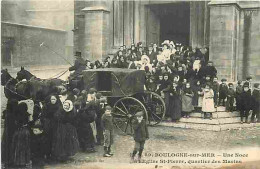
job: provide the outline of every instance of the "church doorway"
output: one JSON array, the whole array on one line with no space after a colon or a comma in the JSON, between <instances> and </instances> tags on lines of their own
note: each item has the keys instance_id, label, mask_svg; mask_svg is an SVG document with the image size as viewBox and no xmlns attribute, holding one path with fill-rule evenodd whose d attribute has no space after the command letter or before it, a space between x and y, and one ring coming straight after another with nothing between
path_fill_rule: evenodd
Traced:
<instances>
[{"instance_id":1,"label":"church doorway","mask_svg":"<svg viewBox=\"0 0 260 169\"><path fill-rule=\"evenodd\" d=\"M165 40L172 40L177 43L181 43L185 45L189 45L190 39L190 3L188 2L176 2L174 3L156 4L150 5L148 6L147 25L147 39L148 43L156 43L156 42L161 43ZM151 41L155 41L155 42L151 42ZM156 30L153 29L158 29Z\"/></svg>"}]
</instances>

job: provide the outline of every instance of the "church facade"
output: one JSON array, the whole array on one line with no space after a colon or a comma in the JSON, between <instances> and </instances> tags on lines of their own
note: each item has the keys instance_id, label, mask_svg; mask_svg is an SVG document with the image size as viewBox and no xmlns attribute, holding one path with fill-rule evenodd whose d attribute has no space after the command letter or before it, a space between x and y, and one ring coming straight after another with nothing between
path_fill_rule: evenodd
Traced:
<instances>
[{"instance_id":1,"label":"church facade","mask_svg":"<svg viewBox=\"0 0 260 169\"><path fill-rule=\"evenodd\" d=\"M96 1L78 1L74 0L74 51L81 51L83 56L91 60L101 60L108 55L112 55L120 46L125 45L128 47L133 43L142 42L146 47L151 43L159 44L167 39L190 46L200 48L206 46L210 48L210 60L212 60L218 71L219 78L226 78L230 81L242 80L248 75L252 76L254 80L260 80L260 8L260 1L233 1L229 2L217 1L152 1L154 0L146 1L139 0L131 1L108 0Z\"/></svg>"}]
</instances>

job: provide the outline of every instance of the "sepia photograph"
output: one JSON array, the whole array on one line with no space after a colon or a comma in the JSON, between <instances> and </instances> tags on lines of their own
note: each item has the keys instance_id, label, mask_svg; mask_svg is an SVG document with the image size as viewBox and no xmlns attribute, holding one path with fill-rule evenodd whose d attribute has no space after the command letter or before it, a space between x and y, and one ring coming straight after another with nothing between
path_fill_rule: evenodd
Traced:
<instances>
[{"instance_id":1,"label":"sepia photograph","mask_svg":"<svg viewBox=\"0 0 260 169\"><path fill-rule=\"evenodd\" d=\"M49 0L1 0L1 153L1 169L260 169L260 0Z\"/></svg>"}]
</instances>

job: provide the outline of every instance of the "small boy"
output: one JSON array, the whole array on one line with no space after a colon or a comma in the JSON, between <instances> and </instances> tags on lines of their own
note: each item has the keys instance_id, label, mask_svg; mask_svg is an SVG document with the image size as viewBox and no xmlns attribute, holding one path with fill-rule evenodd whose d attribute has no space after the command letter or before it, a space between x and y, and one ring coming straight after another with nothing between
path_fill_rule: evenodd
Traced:
<instances>
[{"instance_id":1,"label":"small boy","mask_svg":"<svg viewBox=\"0 0 260 169\"><path fill-rule=\"evenodd\" d=\"M233 87L233 85L234 84L230 83L228 85L229 89L228 87L227 98L226 109L227 111L231 111L232 112L234 110L233 107L235 96L235 91Z\"/></svg>"},{"instance_id":2,"label":"small boy","mask_svg":"<svg viewBox=\"0 0 260 169\"><path fill-rule=\"evenodd\" d=\"M254 89L252 93L252 110L253 110L251 118L251 122L253 122L254 124L255 120L255 115L257 119L258 124L260 121L260 116L259 118L260 110L260 87L259 83L255 83L257 84L254 84Z\"/></svg>"},{"instance_id":3,"label":"small boy","mask_svg":"<svg viewBox=\"0 0 260 169\"><path fill-rule=\"evenodd\" d=\"M138 151L138 162L142 161L141 160L142 153L144 148L145 141L149 138L148 128L147 127L146 122L143 118L143 112L141 111L142 112L137 112L135 116L137 116L136 117L133 122L133 125L134 133L133 137L135 141L135 146L131 157L131 161L134 162L134 158Z\"/></svg>"},{"instance_id":4,"label":"small boy","mask_svg":"<svg viewBox=\"0 0 260 169\"><path fill-rule=\"evenodd\" d=\"M226 79L222 79L221 82L222 82L219 87L219 105L221 106L225 106L225 100L227 97L227 95L228 87L226 83L228 81Z\"/></svg>"},{"instance_id":5,"label":"small boy","mask_svg":"<svg viewBox=\"0 0 260 169\"><path fill-rule=\"evenodd\" d=\"M113 126L113 118L112 113L111 115L112 110L111 106L106 106L105 108L105 112L102 116L101 120L102 120L103 131L104 139L104 157L110 157L114 154L111 153L111 146L113 143L113 131L114 133Z\"/></svg>"}]
</instances>

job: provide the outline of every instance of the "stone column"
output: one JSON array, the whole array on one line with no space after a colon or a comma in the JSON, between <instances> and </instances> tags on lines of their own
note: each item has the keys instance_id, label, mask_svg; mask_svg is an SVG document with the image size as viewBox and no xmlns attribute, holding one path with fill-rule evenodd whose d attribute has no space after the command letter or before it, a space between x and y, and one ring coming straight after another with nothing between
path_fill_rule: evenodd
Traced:
<instances>
[{"instance_id":1,"label":"stone column","mask_svg":"<svg viewBox=\"0 0 260 169\"><path fill-rule=\"evenodd\" d=\"M218 75L219 79L223 78L227 78L228 81L235 81L237 78L237 72L236 67L237 63L237 59L236 59L238 51L237 49L238 45L238 28L239 26L237 21L239 20L239 9L236 3L230 4L224 4L220 2L214 3L209 3L210 7L210 60L212 60L218 71Z\"/></svg>"},{"instance_id":2,"label":"stone column","mask_svg":"<svg viewBox=\"0 0 260 169\"><path fill-rule=\"evenodd\" d=\"M102 58L107 56L109 44L108 45L109 39L109 10L103 6L95 6L91 7L87 7L81 10L85 13L85 27L84 50L87 58L92 61L97 60L102 60Z\"/></svg>"}]
</instances>

